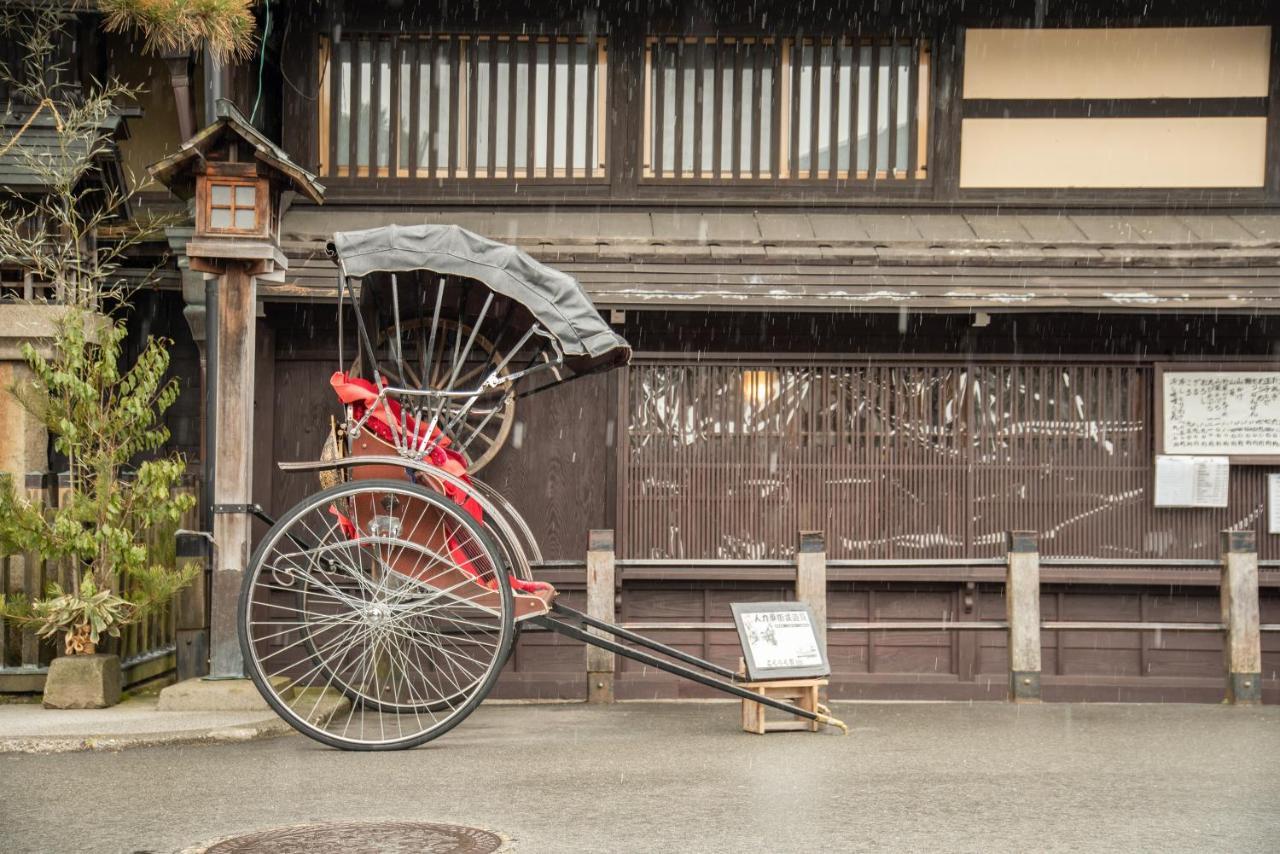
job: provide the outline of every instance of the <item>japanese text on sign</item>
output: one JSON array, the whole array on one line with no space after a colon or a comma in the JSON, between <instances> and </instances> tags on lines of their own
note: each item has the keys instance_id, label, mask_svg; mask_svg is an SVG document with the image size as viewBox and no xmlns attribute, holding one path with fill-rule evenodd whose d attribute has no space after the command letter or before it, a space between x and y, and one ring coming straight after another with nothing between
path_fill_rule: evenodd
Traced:
<instances>
[{"instance_id":1,"label":"japanese text on sign","mask_svg":"<svg viewBox=\"0 0 1280 854\"><path fill-rule=\"evenodd\" d=\"M1167 454L1208 454L1246 456L1280 456L1280 372L1168 372L1163 373L1163 452Z\"/></svg>"},{"instance_id":2,"label":"japanese text on sign","mask_svg":"<svg viewBox=\"0 0 1280 854\"><path fill-rule=\"evenodd\" d=\"M783 611L747 613L741 616L754 662L759 670L821 665L823 661L808 613L804 611Z\"/></svg>"}]
</instances>

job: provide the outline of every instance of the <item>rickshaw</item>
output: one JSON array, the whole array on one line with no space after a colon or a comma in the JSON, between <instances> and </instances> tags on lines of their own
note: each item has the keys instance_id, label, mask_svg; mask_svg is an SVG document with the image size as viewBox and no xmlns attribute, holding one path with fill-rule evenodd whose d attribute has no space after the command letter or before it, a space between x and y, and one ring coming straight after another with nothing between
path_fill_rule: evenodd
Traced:
<instances>
[{"instance_id":1,"label":"rickshaw","mask_svg":"<svg viewBox=\"0 0 1280 854\"><path fill-rule=\"evenodd\" d=\"M742 688L740 674L563 605L551 585L534 579L533 568L543 560L536 540L515 507L476 476L512 433L516 400L630 361L631 347L603 321L577 281L516 249L451 225L417 225L336 233L328 249L339 269L338 368L330 382L344 413L331 429L320 460L279 464L283 470L317 475L322 487L274 521L245 569L237 625L246 670L267 703L297 731L329 746L351 750L405 749L436 739L465 719L492 690L521 629L550 630L719 690L823 724L845 728L822 709L815 712ZM354 349L347 348L346 315L354 316Z\"/></svg>"}]
</instances>

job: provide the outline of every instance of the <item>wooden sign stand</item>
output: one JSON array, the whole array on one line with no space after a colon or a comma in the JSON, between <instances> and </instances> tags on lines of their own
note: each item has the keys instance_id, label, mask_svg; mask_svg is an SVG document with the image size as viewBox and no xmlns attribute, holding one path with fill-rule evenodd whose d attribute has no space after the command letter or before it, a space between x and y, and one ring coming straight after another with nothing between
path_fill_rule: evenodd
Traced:
<instances>
[{"instance_id":1,"label":"wooden sign stand","mask_svg":"<svg viewBox=\"0 0 1280 854\"><path fill-rule=\"evenodd\" d=\"M761 682L739 683L742 687L764 696L790 702L803 709L816 713L826 711L819 703L819 689L827 685L829 680L825 678L804 678ZM784 731L803 731L818 732L822 725L817 721L812 721L793 716L793 720L780 720L770 721L766 719L766 706L744 698L741 702L742 729L746 732L757 734Z\"/></svg>"}]
</instances>

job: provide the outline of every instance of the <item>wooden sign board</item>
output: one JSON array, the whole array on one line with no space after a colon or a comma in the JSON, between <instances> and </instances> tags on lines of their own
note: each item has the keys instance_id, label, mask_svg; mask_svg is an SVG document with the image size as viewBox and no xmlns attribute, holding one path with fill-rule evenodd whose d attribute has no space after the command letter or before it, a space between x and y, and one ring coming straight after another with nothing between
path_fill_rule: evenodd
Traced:
<instances>
[{"instance_id":1,"label":"wooden sign board","mask_svg":"<svg viewBox=\"0 0 1280 854\"><path fill-rule=\"evenodd\" d=\"M1232 464L1280 464L1280 370L1274 365L1158 365L1156 371L1156 404L1157 455L1226 456Z\"/></svg>"},{"instance_id":2,"label":"wooden sign board","mask_svg":"<svg viewBox=\"0 0 1280 854\"><path fill-rule=\"evenodd\" d=\"M748 679L754 681L828 676L830 672L824 645L818 639L813 614L807 604L795 602L733 603L731 607L743 650Z\"/></svg>"}]
</instances>

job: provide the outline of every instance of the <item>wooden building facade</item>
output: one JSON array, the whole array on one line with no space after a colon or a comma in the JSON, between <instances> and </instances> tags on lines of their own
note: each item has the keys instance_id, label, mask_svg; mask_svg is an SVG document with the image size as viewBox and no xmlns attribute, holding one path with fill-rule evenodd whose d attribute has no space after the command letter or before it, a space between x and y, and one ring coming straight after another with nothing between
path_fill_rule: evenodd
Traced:
<instances>
[{"instance_id":1,"label":"wooden building facade","mask_svg":"<svg viewBox=\"0 0 1280 854\"><path fill-rule=\"evenodd\" d=\"M794 554L800 529L825 532L831 620L979 620L1003 614L1003 536L1011 528L1038 531L1043 559L1045 620L1216 621L1217 535L1224 528L1256 528L1263 562L1263 623L1280 623L1280 537L1266 532L1268 465L1232 465L1227 508L1167 509L1152 506L1158 371L1163 365L1276 366L1280 298L1280 16L1260 3L836 2L800 11L790 4L658 3L639 16L622 3L469 5L291 0L273 5L264 62L233 69L187 67L189 92L175 90L176 67L119 53L116 67L152 81L151 108L132 122L125 161L153 159L178 142L178 113L226 95L329 188L323 207L294 201L280 227L291 267L284 283L260 285L254 498L278 513L315 487L309 479L277 472L274 462L315 457L336 407L326 379L336 368L335 270L323 251L331 232L390 223L452 222L514 245L575 276L637 353L631 367L520 402L501 451L481 474L525 513L549 561L540 570L572 599L582 590L588 529L616 530L622 622L681 626L652 634L718 660L737 661L735 633L696 626L727 622L730 601L794 598ZM1211 633L1045 631L1044 695L1048 699L1219 700L1222 643ZM833 697L1002 699L1007 668L1001 632L833 632ZM500 687L505 696L580 697L582 648L551 635L526 634ZM182 270L180 229L169 291L151 297L194 365L194 347L177 310L199 305L198 283ZM623 698L675 696L690 686L621 663L616 691ZM1280 701L1280 643L1264 637L1264 694Z\"/></svg>"}]
</instances>

